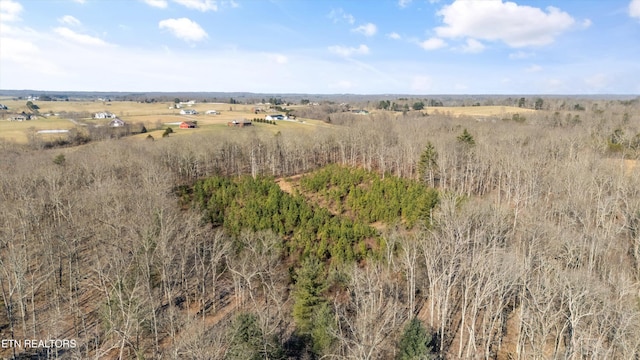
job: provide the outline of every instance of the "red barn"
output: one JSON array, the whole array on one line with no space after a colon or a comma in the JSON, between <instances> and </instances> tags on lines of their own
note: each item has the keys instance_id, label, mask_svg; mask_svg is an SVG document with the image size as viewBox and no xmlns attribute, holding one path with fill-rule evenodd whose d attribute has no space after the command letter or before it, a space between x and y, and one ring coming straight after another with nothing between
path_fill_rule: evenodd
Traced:
<instances>
[{"instance_id":1,"label":"red barn","mask_svg":"<svg viewBox=\"0 0 640 360\"><path fill-rule=\"evenodd\" d=\"M180 129L186 129L195 128L197 127L196 123L193 122L183 121L179 126Z\"/></svg>"}]
</instances>

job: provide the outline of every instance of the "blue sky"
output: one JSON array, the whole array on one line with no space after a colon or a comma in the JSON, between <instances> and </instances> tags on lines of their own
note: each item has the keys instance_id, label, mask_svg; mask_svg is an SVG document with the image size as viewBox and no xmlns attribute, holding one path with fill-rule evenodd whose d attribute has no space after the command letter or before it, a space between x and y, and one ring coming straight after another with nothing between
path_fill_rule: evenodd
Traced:
<instances>
[{"instance_id":1,"label":"blue sky","mask_svg":"<svg viewBox=\"0 0 640 360\"><path fill-rule=\"evenodd\" d=\"M439 94L640 94L640 0L505 1L501 0L357 0L344 1L307 0L0 0L0 89L103 91L241 91L271 93Z\"/></svg>"}]
</instances>

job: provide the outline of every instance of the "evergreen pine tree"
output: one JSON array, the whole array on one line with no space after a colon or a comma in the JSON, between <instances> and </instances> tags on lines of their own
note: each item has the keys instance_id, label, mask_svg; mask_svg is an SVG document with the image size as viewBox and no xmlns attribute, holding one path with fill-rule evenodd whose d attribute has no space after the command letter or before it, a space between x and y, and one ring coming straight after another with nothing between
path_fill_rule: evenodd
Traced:
<instances>
[{"instance_id":1,"label":"evergreen pine tree","mask_svg":"<svg viewBox=\"0 0 640 360\"><path fill-rule=\"evenodd\" d=\"M457 139L460 143L465 144L471 146L475 145L475 141L473 137L468 131L466 128L463 131L463 133L457 137Z\"/></svg>"},{"instance_id":2,"label":"evergreen pine tree","mask_svg":"<svg viewBox=\"0 0 640 360\"><path fill-rule=\"evenodd\" d=\"M258 323L257 317L253 314L245 313L240 313L235 320L232 329L232 335L228 352L226 358L229 359L247 360L276 359L285 359L286 357L282 346L274 336L265 337L263 332Z\"/></svg>"},{"instance_id":3,"label":"evergreen pine tree","mask_svg":"<svg viewBox=\"0 0 640 360\"><path fill-rule=\"evenodd\" d=\"M431 142L428 142L420 158L418 165L418 170L419 176L421 181L428 182L431 187L435 187L435 178L437 173L438 165L438 154L435 148Z\"/></svg>"},{"instance_id":4,"label":"evergreen pine tree","mask_svg":"<svg viewBox=\"0 0 640 360\"><path fill-rule=\"evenodd\" d=\"M398 360L414 360L433 359L432 350L429 345L431 341L431 337L430 335L422 324L417 318L413 318L405 328L404 332L400 340L399 345Z\"/></svg>"},{"instance_id":5,"label":"evergreen pine tree","mask_svg":"<svg viewBox=\"0 0 640 360\"><path fill-rule=\"evenodd\" d=\"M293 316L297 326L298 331L302 334L310 334L313 327L313 315L316 310L325 300L321 294L325 289L323 265L316 257L310 256L303 261L296 275L296 282L294 290L294 295Z\"/></svg>"}]
</instances>

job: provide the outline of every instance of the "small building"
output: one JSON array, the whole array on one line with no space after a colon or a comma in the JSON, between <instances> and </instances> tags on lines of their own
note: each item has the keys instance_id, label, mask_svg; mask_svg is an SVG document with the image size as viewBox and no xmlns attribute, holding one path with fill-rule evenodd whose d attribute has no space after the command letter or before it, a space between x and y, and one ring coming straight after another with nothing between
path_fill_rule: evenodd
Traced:
<instances>
[{"instance_id":1,"label":"small building","mask_svg":"<svg viewBox=\"0 0 640 360\"><path fill-rule=\"evenodd\" d=\"M186 129L197 128L197 124L194 122L192 122L184 121L180 123L179 128L182 129Z\"/></svg>"},{"instance_id":2,"label":"small building","mask_svg":"<svg viewBox=\"0 0 640 360\"><path fill-rule=\"evenodd\" d=\"M197 111L192 109L182 109L180 112L180 114L185 115L196 115L197 113Z\"/></svg>"},{"instance_id":3,"label":"small building","mask_svg":"<svg viewBox=\"0 0 640 360\"><path fill-rule=\"evenodd\" d=\"M8 107L6 105L0 104L0 110L8 110Z\"/></svg>"},{"instance_id":4,"label":"small building","mask_svg":"<svg viewBox=\"0 0 640 360\"><path fill-rule=\"evenodd\" d=\"M21 121L19 122L31 120L36 120L38 117L34 114L27 113L23 111L24 112L11 114L9 117L9 121Z\"/></svg>"},{"instance_id":5,"label":"small building","mask_svg":"<svg viewBox=\"0 0 640 360\"><path fill-rule=\"evenodd\" d=\"M29 116L22 114L15 114L8 119L11 121L20 121L20 122L29 120L30 119Z\"/></svg>"},{"instance_id":6,"label":"small building","mask_svg":"<svg viewBox=\"0 0 640 360\"><path fill-rule=\"evenodd\" d=\"M121 127L125 126L125 122L123 120L116 118L114 120L110 121L109 126L112 127Z\"/></svg>"},{"instance_id":7,"label":"small building","mask_svg":"<svg viewBox=\"0 0 640 360\"><path fill-rule=\"evenodd\" d=\"M118 117L114 114L109 112L99 112L94 114L94 118L97 119L105 119L112 118L110 119L115 119Z\"/></svg>"},{"instance_id":8,"label":"small building","mask_svg":"<svg viewBox=\"0 0 640 360\"><path fill-rule=\"evenodd\" d=\"M227 126L232 127L241 127L250 126L252 125L251 121L245 120L233 120L232 122L228 122L227 125Z\"/></svg>"},{"instance_id":9,"label":"small building","mask_svg":"<svg viewBox=\"0 0 640 360\"><path fill-rule=\"evenodd\" d=\"M265 116L265 120L287 120L288 118L287 116L280 114L276 114L272 115L267 115Z\"/></svg>"},{"instance_id":10,"label":"small building","mask_svg":"<svg viewBox=\"0 0 640 360\"><path fill-rule=\"evenodd\" d=\"M220 113L215 110L207 110L205 113L205 114L210 115L217 115Z\"/></svg>"}]
</instances>

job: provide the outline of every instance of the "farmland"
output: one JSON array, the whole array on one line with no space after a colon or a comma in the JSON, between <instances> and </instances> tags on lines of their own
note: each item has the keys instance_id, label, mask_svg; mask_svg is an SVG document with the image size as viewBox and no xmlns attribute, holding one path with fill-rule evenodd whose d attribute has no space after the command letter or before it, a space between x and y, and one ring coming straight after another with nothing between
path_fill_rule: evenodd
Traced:
<instances>
[{"instance_id":1,"label":"farmland","mask_svg":"<svg viewBox=\"0 0 640 360\"><path fill-rule=\"evenodd\" d=\"M30 135L39 130L56 129L71 129L75 127L92 126L107 126L110 120L98 119L93 119L92 115L98 112L108 112L114 114L127 123L144 125L148 130L170 127L177 129L176 123L184 121L197 121L199 128L175 132L176 136L197 133L207 133L234 130L227 127L227 123L235 120L252 119L257 117L264 118L264 113L255 114L252 110L254 106L250 105L211 103L200 103L190 106L184 106L183 109L192 109L198 111L197 115L180 115L180 109L169 109L174 103L156 103L152 104L129 101L98 102L90 101L59 101L57 102L38 102L40 114L59 114L50 116L40 116L36 119L22 122L8 121L10 114L7 110L2 115L5 121L0 121L0 139L23 144L27 142ZM300 118L295 121L280 121L278 128L254 122L254 125L271 132L295 130L310 131L316 126L328 126L321 121ZM10 108L12 113L29 112L24 101L12 100L4 100L3 104ZM219 115L209 115L204 113L208 110L217 110Z\"/></svg>"},{"instance_id":2,"label":"farmland","mask_svg":"<svg viewBox=\"0 0 640 360\"><path fill-rule=\"evenodd\" d=\"M49 101L47 102L37 102L40 114L59 114L48 116L39 116L38 119L22 122L7 121L10 115L6 110L2 115L5 121L0 121L0 139L23 144L27 143L30 136L39 130L83 128L81 126L107 126L110 120L91 119L93 114L99 112L111 112L127 123L144 125L148 130L170 127L177 128L176 124L185 121L197 121L199 128L175 132L176 137L188 134L232 131L225 126L229 122L242 119L264 118L265 113L253 113L254 105L215 103L198 103L182 108L196 110L199 115L180 115L180 109L175 109L173 103L145 103L130 101ZM444 116L484 118L504 118L516 113L523 114L535 112L534 110L505 106L479 106L475 107L444 107L426 108L425 113ZM324 122L316 119L300 118L293 121L280 121L277 127L254 123L254 125L272 133L280 131L311 131L318 127L331 127ZM29 112L24 100L2 100L11 109L11 113ZM218 110L218 115L205 115L206 110ZM51 135L37 135L44 139L56 137ZM294 111L302 106L291 106ZM151 135L157 138L158 132ZM397 112L396 117L403 115ZM377 114L374 109L372 115Z\"/></svg>"}]
</instances>

